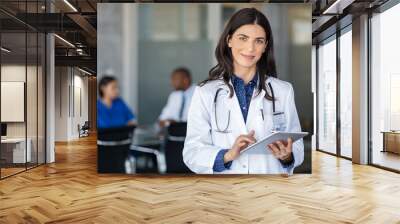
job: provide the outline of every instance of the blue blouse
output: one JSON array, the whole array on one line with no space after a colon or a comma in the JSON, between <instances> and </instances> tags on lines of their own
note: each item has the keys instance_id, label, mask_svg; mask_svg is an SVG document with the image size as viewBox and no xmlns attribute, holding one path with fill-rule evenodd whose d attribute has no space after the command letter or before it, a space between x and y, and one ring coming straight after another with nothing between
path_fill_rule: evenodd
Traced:
<instances>
[{"instance_id":1,"label":"blue blouse","mask_svg":"<svg viewBox=\"0 0 400 224\"><path fill-rule=\"evenodd\" d=\"M97 128L101 128L122 127L127 125L129 121L136 119L134 114L124 102L121 98L116 98L118 99L113 100L111 106L111 107L106 106L99 98L97 101Z\"/></svg>"},{"instance_id":2,"label":"blue blouse","mask_svg":"<svg viewBox=\"0 0 400 224\"><path fill-rule=\"evenodd\" d=\"M235 92L239 102L240 108L245 122L246 124L247 119L248 111L253 93L255 87L257 83L258 75L255 75L251 81L247 84L244 83L244 81L236 76L232 76L232 81Z\"/></svg>"}]
</instances>

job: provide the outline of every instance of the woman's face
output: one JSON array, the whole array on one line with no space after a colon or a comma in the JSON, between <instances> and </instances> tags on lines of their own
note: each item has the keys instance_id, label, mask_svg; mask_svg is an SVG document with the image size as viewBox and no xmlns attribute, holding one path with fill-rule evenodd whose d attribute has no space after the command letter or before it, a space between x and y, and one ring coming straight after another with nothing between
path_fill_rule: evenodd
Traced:
<instances>
[{"instance_id":1,"label":"woman's face","mask_svg":"<svg viewBox=\"0 0 400 224\"><path fill-rule=\"evenodd\" d=\"M112 99L112 100L117 98L119 95L119 89L117 81L113 81L107 84L107 85L103 87L103 91L104 97L106 97Z\"/></svg>"},{"instance_id":2,"label":"woman's face","mask_svg":"<svg viewBox=\"0 0 400 224\"><path fill-rule=\"evenodd\" d=\"M254 24L248 24L240 27L236 30L228 40L228 45L231 49L233 57L234 66L240 66L246 68L251 68L255 66L258 61L261 57L265 50L267 45L266 38L266 34L264 30L260 25Z\"/></svg>"}]
</instances>

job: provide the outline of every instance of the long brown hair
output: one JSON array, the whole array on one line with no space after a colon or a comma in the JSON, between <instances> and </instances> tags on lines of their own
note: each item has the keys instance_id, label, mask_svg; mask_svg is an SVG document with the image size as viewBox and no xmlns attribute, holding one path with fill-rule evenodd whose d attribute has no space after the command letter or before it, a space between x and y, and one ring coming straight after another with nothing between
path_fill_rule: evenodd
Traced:
<instances>
[{"instance_id":1,"label":"long brown hair","mask_svg":"<svg viewBox=\"0 0 400 224\"><path fill-rule=\"evenodd\" d=\"M215 50L215 56L217 60L218 64L210 69L208 78L200 83L200 87L208 82L214 80L223 79L224 83L229 86L231 98L233 95L233 87L228 83L233 74L233 61L231 49L229 47L227 41L239 27L249 24L256 24L262 26L266 34L267 46L265 51L257 63L257 70L259 77L258 91L264 90L266 93L265 98L272 101L272 98L266 90L266 82L267 76L276 77L276 67L273 52L273 37L271 27L268 20L264 14L254 8L243 8L233 15L228 22L220 38L217 46Z\"/></svg>"}]
</instances>

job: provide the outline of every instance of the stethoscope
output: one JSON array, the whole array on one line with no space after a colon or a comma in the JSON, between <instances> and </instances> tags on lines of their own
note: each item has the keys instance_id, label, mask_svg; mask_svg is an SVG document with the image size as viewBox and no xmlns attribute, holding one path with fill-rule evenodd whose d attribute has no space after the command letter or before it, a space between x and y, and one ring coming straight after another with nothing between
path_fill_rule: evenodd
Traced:
<instances>
[{"instance_id":1,"label":"stethoscope","mask_svg":"<svg viewBox=\"0 0 400 224\"><path fill-rule=\"evenodd\" d=\"M221 128L218 123L217 112L217 101L220 91L224 90L225 89L221 87L217 89L217 90L214 97L214 113L216 125L216 132L225 133L229 133L232 131L228 130L230 124L230 120L231 110L228 111L228 121L225 127L226 128ZM273 119L279 115L281 115L285 113L283 112L278 112L276 111L275 98L274 91L272 87L271 83L268 83L269 88L270 88L272 100L273 124L277 123L273 121L276 119ZM264 113L263 109L260 109L261 115L264 122ZM274 125L273 126L273 131L277 131L278 128Z\"/></svg>"},{"instance_id":2,"label":"stethoscope","mask_svg":"<svg viewBox=\"0 0 400 224\"><path fill-rule=\"evenodd\" d=\"M231 110L228 111L228 121L226 127L223 129L220 128L218 124L217 113L217 99L220 91L225 90L222 88L218 88L215 94L214 99L214 113L216 124L217 130L215 131L219 132L224 133L229 133L232 131L228 131L228 130L230 123L230 118Z\"/></svg>"}]
</instances>

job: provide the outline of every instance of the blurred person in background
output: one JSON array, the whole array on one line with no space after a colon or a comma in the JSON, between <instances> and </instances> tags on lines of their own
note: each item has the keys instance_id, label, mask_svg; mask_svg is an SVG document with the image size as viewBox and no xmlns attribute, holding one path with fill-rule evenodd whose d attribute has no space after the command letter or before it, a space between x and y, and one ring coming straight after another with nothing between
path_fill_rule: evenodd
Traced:
<instances>
[{"instance_id":1,"label":"blurred person in background","mask_svg":"<svg viewBox=\"0 0 400 224\"><path fill-rule=\"evenodd\" d=\"M167 126L173 122L186 122L189 108L191 100L195 87L192 83L191 73L187 68L183 67L179 67L174 70L171 75L171 84L174 90L169 96L168 100L161 113L159 117L159 126L162 128Z\"/></svg>"},{"instance_id":2,"label":"blurred person in background","mask_svg":"<svg viewBox=\"0 0 400 224\"><path fill-rule=\"evenodd\" d=\"M119 94L119 88L117 80L112 76L103 76L99 82L98 87L100 97L97 101L97 124L98 128L104 128L121 127L129 125L136 125L136 117L130 109L120 97Z\"/></svg>"}]
</instances>

